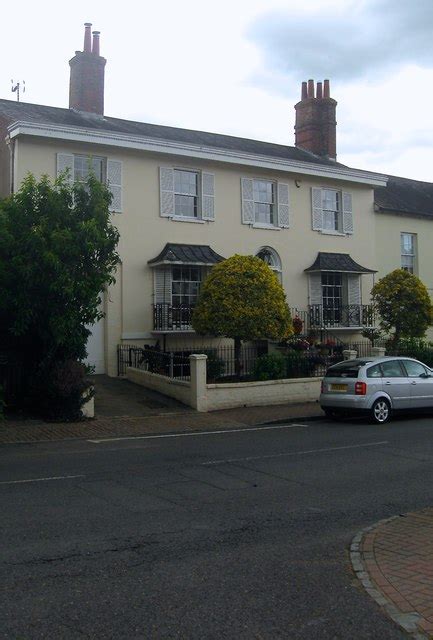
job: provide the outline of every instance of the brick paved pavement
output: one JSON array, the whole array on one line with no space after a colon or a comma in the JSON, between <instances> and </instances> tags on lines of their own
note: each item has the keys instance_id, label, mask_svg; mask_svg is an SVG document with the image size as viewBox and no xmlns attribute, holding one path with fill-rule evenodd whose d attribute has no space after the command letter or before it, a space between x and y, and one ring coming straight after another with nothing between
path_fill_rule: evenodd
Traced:
<instances>
[{"instance_id":1,"label":"brick paved pavement","mask_svg":"<svg viewBox=\"0 0 433 640\"><path fill-rule=\"evenodd\" d=\"M162 410L159 414L136 416L107 416L99 415L93 420L74 423L47 423L36 420L8 420L0 421L0 444L91 438L102 438L208 430L240 428L277 421L299 420L306 417L313 418L324 415L317 403L311 402L302 404L261 407L250 407L217 411L209 413L200 413L186 407L181 411Z\"/></svg>"},{"instance_id":2,"label":"brick paved pavement","mask_svg":"<svg viewBox=\"0 0 433 640\"><path fill-rule=\"evenodd\" d=\"M352 563L357 574L370 594L385 610L391 617L416 638L433 638L433 508L427 508L421 511L405 514L382 522L356 536L351 548Z\"/></svg>"}]
</instances>

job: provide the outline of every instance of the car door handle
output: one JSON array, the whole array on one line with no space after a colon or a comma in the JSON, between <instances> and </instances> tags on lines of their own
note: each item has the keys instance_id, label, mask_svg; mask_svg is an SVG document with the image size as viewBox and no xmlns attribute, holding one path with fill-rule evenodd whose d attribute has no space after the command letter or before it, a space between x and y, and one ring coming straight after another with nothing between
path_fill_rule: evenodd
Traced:
<instances>
[{"instance_id":1,"label":"car door handle","mask_svg":"<svg viewBox=\"0 0 433 640\"><path fill-rule=\"evenodd\" d=\"M416 385L418 383L416 381L412 381L411 383L412 385Z\"/></svg>"},{"instance_id":2,"label":"car door handle","mask_svg":"<svg viewBox=\"0 0 433 640\"><path fill-rule=\"evenodd\" d=\"M386 381L385 383L386 385L390 385L392 383L390 381Z\"/></svg>"}]
</instances>

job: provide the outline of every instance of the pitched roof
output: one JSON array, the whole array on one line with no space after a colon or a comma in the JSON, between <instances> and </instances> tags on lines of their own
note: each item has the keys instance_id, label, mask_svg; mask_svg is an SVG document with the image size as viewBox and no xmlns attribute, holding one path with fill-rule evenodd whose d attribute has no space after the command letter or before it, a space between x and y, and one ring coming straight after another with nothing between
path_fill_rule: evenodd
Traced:
<instances>
[{"instance_id":1,"label":"pitched roof","mask_svg":"<svg viewBox=\"0 0 433 640\"><path fill-rule=\"evenodd\" d=\"M201 264L212 265L225 259L207 245L195 245L183 244L167 243L158 256L148 261L148 264L154 265L161 264L174 264L178 263L185 264Z\"/></svg>"},{"instance_id":2,"label":"pitched roof","mask_svg":"<svg viewBox=\"0 0 433 640\"><path fill-rule=\"evenodd\" d=\"M388 176L388 182L386 187L378 187L374 189L374 198L376 207L380 211L388 211L402 214L419 216L433 218L433 183L424 182L410 179L393 176Z\"/></svg>"},{"instance_id":3,"label":"pitched roof","mask_svg":"<svg viewBox=\"0 0 433 640\"><path fill-rule=\"evenodd\" d=\"M289 146L226 135L152 124L120 119L83 112L68 109L0 99L0 116L10 124L17 121L50 125L74 127L80 127L95 133L101 132L139 136L167 141L205 146L237 152L243 152L283 159L334 167L346 167L327 158L323 158L293 146Z\"/></svg>"},{"instance_id":4,"label":"pitched roof","mask_svg":"<svg viewBox=\"0 0 433 640\"><path fill-rule=\"evenodd\" d=\"M303 271L308 272L317 272L328 271L354 273L360 274L361 273L375 273L376 271L362 266L353 260L349 254L335 253L319 252L314 263L308 268Z\"/></svg>"}]
</instances>

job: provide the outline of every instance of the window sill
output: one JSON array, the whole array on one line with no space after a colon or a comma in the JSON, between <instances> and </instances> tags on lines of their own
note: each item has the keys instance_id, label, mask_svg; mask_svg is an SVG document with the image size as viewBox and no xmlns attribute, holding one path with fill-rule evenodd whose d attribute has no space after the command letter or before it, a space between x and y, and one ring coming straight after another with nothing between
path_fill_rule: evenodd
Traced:
<instances>
[{"instance_id":1,"label":"window sill","mask_svg":"<svg viewBox=\"0 0 433 640\"><path fill-rule=\"evenodd\" d=\"M254 223L250 226L252 226L252 228L263 229L272 230L276 230L281 231L281 228L270 224L260 223Z\"/></svg>"},{"instance_id":2,"label":"window sill","mask_svg":"<svg viewBox=\"0 0 433 640\"><path fill-rule=\"evenodd\" d=\"M202 219L195 218L191 218L179 216L170 216L170 220L178 222L184 222L197 224L205 224L206 221Z\"/></svg>"},{"instance_id":3,"label":"window sill","mask_svg":"<svg viewBox=\"0 0 433 640\"><path fill-rule=\"evenodd\" d=\"M343 232L338 231L326 230L321 230L321 233L325 235L330 235L335 236L346 237L347 234Z\"/></svg>"}]
</instances>

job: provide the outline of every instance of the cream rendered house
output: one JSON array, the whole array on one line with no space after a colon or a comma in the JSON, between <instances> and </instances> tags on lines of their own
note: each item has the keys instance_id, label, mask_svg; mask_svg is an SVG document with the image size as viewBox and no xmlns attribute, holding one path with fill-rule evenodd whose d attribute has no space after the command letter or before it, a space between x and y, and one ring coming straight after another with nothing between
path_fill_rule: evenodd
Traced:
<instances>
[{"instance_id":1,"label":"cream rendered house","mask_svg":"<svg viewBox=\"0 0 433 640\"><path fill-rule=\"evenodd\" d=\"M377 254L378 276L382 276L397 268L402 267L418 276L426 286L433 298L433 254L432 250L433 232L433 184L425 182L406 179L389 175L386 188L375 188L375 219ZM429 337L433 340L433 331L429 329Z\"/></svg>"},{"instance_id":2,"label":"cream rendered house","mask_svg":"<svg viewBox=\"0 0 433 640\"><path fill-rule=\"evenodd\" d=\"M107 180L113 195L113 221L120 231L120 262L115 283L104 295L105 318L93 330L88 346L89 360L98 371L117 376L117 344L153 344L157 341L167 349L208 344L211 338L195 336L189 320L203 279L215 263L236 253L258 255L268 262L282 281L290 307L303 319L305 331L327 329L344 341L359 335L362 328L373 324L368 297L377 271L381 275L400 265L399 247L389 246L405 232L416 235L416 266L428 269L422 260L424 238L429 238L431 221L396 212L378 213L374 190L387 194L387 176L349 168L336 162L336 103L329 95L329 83L303 83L301 100L296 106L296 145L292 147L234 137L122 120L103 115L104 58L99 55L99 33L94 31L91 43L90 24L86 24L84 50L71 59L70 108L65 109L0 100L0 195L15 191L29 170L37 176L58 174L68 168L72 179L83 179L91 166L101 180Z\"/></svg>"}]
</instances>

